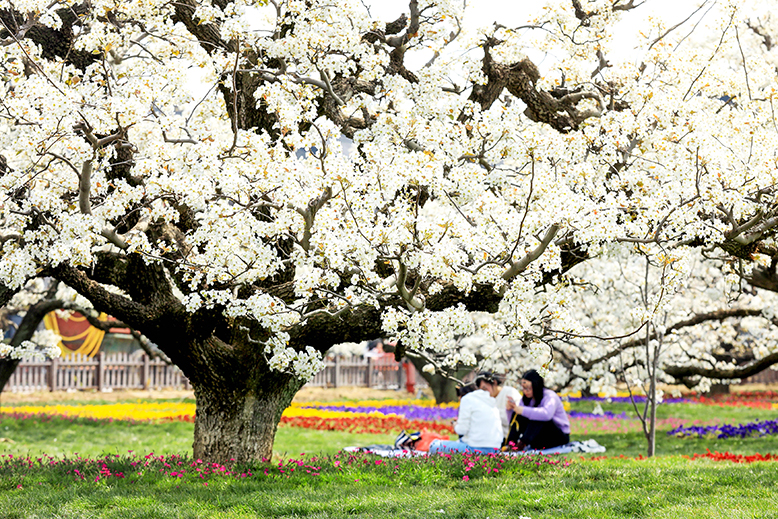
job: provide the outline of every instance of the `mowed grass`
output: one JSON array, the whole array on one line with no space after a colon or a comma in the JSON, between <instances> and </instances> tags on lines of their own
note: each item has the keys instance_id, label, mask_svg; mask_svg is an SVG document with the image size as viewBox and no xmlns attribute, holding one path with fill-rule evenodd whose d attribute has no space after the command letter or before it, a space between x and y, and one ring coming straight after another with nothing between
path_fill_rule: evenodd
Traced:
<instances>
[{"instance_id":1,"label":"mowed grass","mask_svg":"<svg viewBox=\"0 0 778 519\"><path fill-rule=\"evenodd\" d=\"M145 453L170 454L191 454L194 427L192 423L180 422L149 423L103 422L78 419L14 420L0 418L0 439L0 454L70 456L76 453L85 457L94 457L105 454ZM302 453L315 454L333 454L347 446L365 446L375 444L393 444L396 434L355 434L339 431L322 431L281 426L278 431L274 446L274 455L282 457L296 456ZM665 429L657 432L657 455L693 455L707 450L748 455L756 453L778 453L778 435L759 437L721 439L715 438L678 438L667 435ZM586 435L607 448L607 455L635 457L646 454L646 440L641 432L622 433L594 433ZM765 411L739 409L741 417L727 419L725 423L737 423L761 418ZM675 404L680 413L689 408L704 406L686 404Z\"/></svg>"},{"instance_id":2,"label":"mowed grass","mask_svg":"<svg viewBox=\"0 0 778 519\"><path fill-rule=\"evenodd\" d=\"M52 517L85 518L97 517L116 518L199 518L298 517L339 518L343 517L412 518L446 517L467 518L557 518L561 517L604 518L648 517L655 518L778 518L778 476L773 463L763 462L745 466L704 461L690 462L673 458L657 458L648 461L625 460L580 461L564 468L555 468L535 474L492 479L462 481L431 479L410 484L397 477L286 480L256 478L215 480L207 486L161 478L134 483L130 480L114 480L110 484L90 482L27 482L22 489L4 489L0 495L0 518Z\"/></svg>"},{"instance_id":3,"label":"mowed grass","mask_svg":"<svg viewBox=\"0 0 778 519\"><path fill-rule=\"evenodd\" d=\"M570 466L555 466L527 474L515 473L463 482L459 474L440 474L442 468L424 467L409 474L356 469L349 474L285 479L281 477L218 478L209 480L207 485L166 477L152 477L77 481L36 469L21 480L0 477L0 518L63 517L233 518L260 517L491 518L624 518L628 517L665 518L778 518L778 462L761 462L746 464L682 458L709 450L739 454L778 453L778 436L738 439L683 439L667 436L665 429L657 434L657 457L649 460L633 459L646 451L641 432L587 434L608 448L606 455L628 457L594 460L576 455L569 456ZM191 455L193 424L179 422L153 423L94 422L86 420L0 420L0 437L14 442L0 441L0 455L39 455L96 457L103 454L146 453ZM315 454L334 455L344 446L393 443L394 435L364 435L280 427L274 449L277 459ZM774 410L676 404L660 406L659 417L736 423L777 418ZM627 404L603 404L603 409L619 413L631 409ZM577 401L572 409L590 412L594 403Z\"/></svg>"}]
</instances>

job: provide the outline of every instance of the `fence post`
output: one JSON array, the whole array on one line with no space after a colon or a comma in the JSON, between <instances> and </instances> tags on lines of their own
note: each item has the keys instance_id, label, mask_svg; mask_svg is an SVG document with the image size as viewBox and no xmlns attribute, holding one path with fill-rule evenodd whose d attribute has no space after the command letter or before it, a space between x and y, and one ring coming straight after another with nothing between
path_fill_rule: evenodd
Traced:
<instances>
[{"instance_id":1,"label":"fence post","mask_svg":"<svg viewBox=\"0 0 778 519\"><path fill-rule=\"evenodd\" d=\"M341 378L340 369L340 356L336 354L334 361L333 384L335 388L338 388L340 384L340 376Z\"/></svg>"},{"instance_id":2,"label":"fence post","mask_svg":"<svg viewBox=\"0 0 778 519\"><path fill-rule=\"evenodd\" d=\"M366 379L368 388L372 388L373 384L373 366L374 360L372 357L368 357L367 362L367 375Z\"/></svg>"},{"instance_id":3,"label":"fence post","mask_svg":"<svg viewBox=\"0 0 778 519\"><path fill-rule=\"evenodd\" d=\"M142 362L142 367L141 376L142 378L141 383L141 387L148 390L150 386L149 381L149 356L145 353L141 354Z\"/></svg>"},{"instance_id":4,"label":"fence post","mask_svg":"<svg viewBox=\"0 0 778 519\"><path fill-rule=\"evenodd\" d=\"M101 351L96 355L97 359L97 369L96 373L97 383L97 387L98 391L102 392L104 388L105 380L105 376L103 360L103 352Z\"/></svg>"},{"instance_id":5,"label":"fence post","mask_svg":"<svg viewBox=\"0 0 778 519\"><path fill-rule=\"evenodd\" d=\"M49 388L52 392L56 391L56 380L59 361L59 358L53 358L49 367L48 376L48 382Z\"/></svg>"}]
</instances>

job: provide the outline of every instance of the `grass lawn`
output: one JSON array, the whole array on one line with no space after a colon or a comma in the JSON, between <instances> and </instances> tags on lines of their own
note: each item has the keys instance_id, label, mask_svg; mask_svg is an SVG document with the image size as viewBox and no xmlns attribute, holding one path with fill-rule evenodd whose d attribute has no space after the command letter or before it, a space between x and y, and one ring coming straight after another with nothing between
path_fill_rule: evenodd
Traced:
<instances>
[{"instance_id":1,"label":"grass lawn","mask_svg":"<svg viewBox=\"0 0 778 519\"><path fill-rule=\"evenodd\" d=\"M82 481L60 469L33 468L17 471L0 468L0 518L57 517L239 518L248 517L367 517L548 518L567 517L598 518L646 517L669 518L778 518L778 462L739 464L681 457L710 450L740 454L778 453L778 435L743 439L680 439L658 432L657 458L646 460L633 459L646 451L641 432L599 432L586 435L608 447L608 460L570 455L569 466L520 467L463 481L463 464L456 460L449 463L404 461L376 467L372 458L343 470L334 464L336 454L343 446L393 442L394 435L364 435L281 427L274 446L278 458L298 457L301 452L325 457L314 462L322 468L316 478L299 470L294 475L277 473L277 465L257 465L239 470L253 470L253 477L173 478L150 469L140 478L126 462L126 478L104 478L94 482L97 466L82 468L87 477ZM110 453L191 454L192 424L180 422L150 423L95 422L86 420L13 420L0 418L0 437L14 442L0 441L0 455L48 455L73 458L75 452L90 458ZM776 418L777 411L737 407L714 407L690 404L661 405L659 417L738 423ZM627 404L603 404L603 409L619 413L631 409ZM590 412L593 402L575 402L572 409ZM270 467L270 476L261 474Z\"/></svg>"}]
</instances>

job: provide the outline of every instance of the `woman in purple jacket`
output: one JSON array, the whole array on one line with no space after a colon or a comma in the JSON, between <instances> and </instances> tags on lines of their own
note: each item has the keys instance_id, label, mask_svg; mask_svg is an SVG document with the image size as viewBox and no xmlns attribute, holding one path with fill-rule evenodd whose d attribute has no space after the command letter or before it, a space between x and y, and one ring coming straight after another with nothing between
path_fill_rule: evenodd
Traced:
<instances>
[{"instance_id":1,"label":"woman in purple jacket","mask_svg":"<svg viewBox=\"0 0 778 519\"><path fill-rule=\"evenodd\" d=\"M512 426L518 425L519 439L517 446L518 450L522 450L527 446L533 449L546 449L570 443L570 429L569 420L559 396L553 391L545 388L543 379L536 370L529 370L522 376L521 385L523 396L520 404L510 399L507 407L515 412L512 422Z\"/></svg>"}]
</instances>

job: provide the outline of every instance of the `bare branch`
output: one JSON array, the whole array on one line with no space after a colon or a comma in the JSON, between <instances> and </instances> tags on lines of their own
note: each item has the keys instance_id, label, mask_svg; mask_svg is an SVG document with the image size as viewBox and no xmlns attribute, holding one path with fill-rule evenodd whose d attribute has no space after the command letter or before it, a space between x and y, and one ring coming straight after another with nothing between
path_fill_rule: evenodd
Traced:
<instances>
[{"instance_id":1,"label":"bare branch","mask_svg":"<svg viewBox=\"0 0 778 519\"><path fill-rule=\"evenodd\" d=\"M138 342L142 348L150 358L159 358L169 365L173 365L172 360L161 350L145 336L136 330L131 328L130 330L131 334Z\"/></svg>"},{"instance_id":2,"label":"bare branch","mask_svg":"<svg viewBox=\"0 0 778 519\"><path fill-rule=\"evenodd\" d=\"M47 154L50 155L56 159L61 161L63 162L71 168L76 174L79 178L81 174L74 164L71 161L64 157L55 153L49 151Z\"/></svg>"},{"instance_id":3,"label":"bare branch","mask_svg":"<svg viewBox=\"0 0 778 519\"><path fill-rule=\"evenodd\" d=\"M706 313L698 314L688 319L676 323L666 328L665 335L671 332L676 331L699 324L710 321L720 321L728 318L752 316L758 316L762 314L762 309L726 309ZM623 343L617 348L603 355L582 364L582 367L586 372L596 365L618 355L625 350L643 345L643 339L638 339ZM650 339L656 338L655 331L650 337Z\"/></svg>"},{"instance_id":4,"label":"bare branch","mask_svg":"<svg viewBox=\"0 0 778 519\"><path fill-rule=\"evenodd\" d=\"M509 280L524 271L531 263L539 258L545 251L556 235L560 228L559 224L552 224L549 228L538 246L521 259L513 263L502 275L502 279Z\"/></svg>"},{"instance_id":5,"label":"bare branch","mask_svg":"<svg viewBox=\"0 0 778 519\"><path fill-rule=\"evenodd\" d=\"M310 248L310 241L312 234L312 229L316 214L326 202L332 198L332 188L328 185L319 197L311 200L305 208L296 207L292 208L299 213L303 217L305 224L303 232L303 236L300 242L301 247L307 252Z\"/></svg>"},{"instance_id":6,"label":"bare branch","mask_svg":"<svg viewBox=\"0 0 778 519\"><path fill-rule=\"evenodd\" d=\"M778 351L747 365L735 367L729 369L705 368L697 366L669 366L664 368L665 373L679 379L687 377L698 376L715 379L742 379L756 374L773 365L778 363Z\"/></svg>"},{"instance_id":7,"label":"bare branch","mask_svg":"<svg viewBox=\"0 0 778 519\"><path fill-rule=\"evenodd\" d=\"M673 31L678 28L684 24L689 20L707 4L711 0L706 0L686 18L682 21L670 28L657 38L649 45L648 50L651 50L652 47L664 38Z\"/></svg>"},{"instance_id":8,"label":"bare branch","mask_svg":"<svg viewBox=\"0 0 778 519\"><path fill-rule=\"evenodd\" d=\"M335 93L332 87L328 73L322 69L318 69L319 72L324 82L327 91L333 98L339 106L345 106L345 102Z\"/></svg>"},{"instance_id":9,"label":"bare branch","mask_svg":"<svg viewBox=\"0 0 778 519\"><path fill-rule=\"evenodd\" d=\"M88 160L83 163L79 179L79 208L82 214L92 215L90 197L91 184L92 164L92 160Z\"/></svg>"},{"instance_id":10,"label":"bare branch","mask_svg":"<svg viewBox=\"0 0 778 519\"><path fill-rule=\"evenodd\" d=\"M740 40L739 35L739 31L737 25L735 25L735 29L736 39L741 56L742 60L746 83L749 100L752 100L752 96L751 92L749 79L748 74L748 69L745 56L743 50Z\"/></svg>"}]
</instances>

